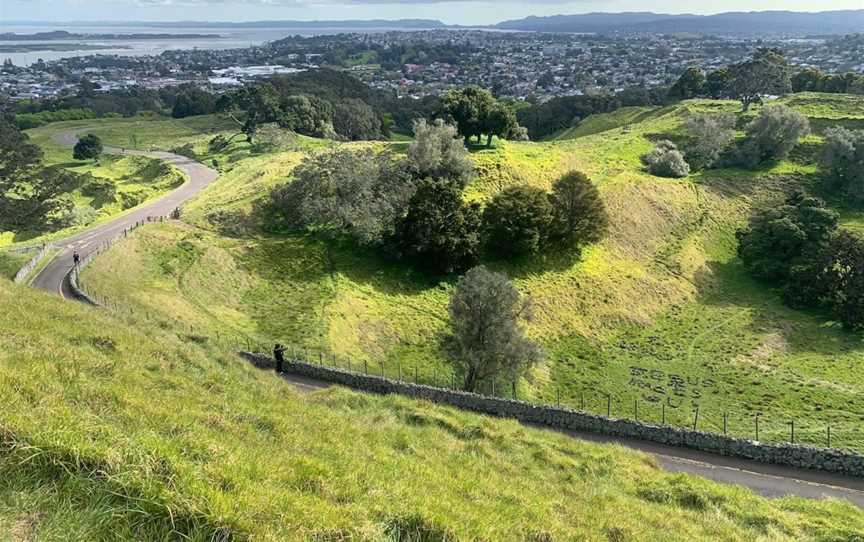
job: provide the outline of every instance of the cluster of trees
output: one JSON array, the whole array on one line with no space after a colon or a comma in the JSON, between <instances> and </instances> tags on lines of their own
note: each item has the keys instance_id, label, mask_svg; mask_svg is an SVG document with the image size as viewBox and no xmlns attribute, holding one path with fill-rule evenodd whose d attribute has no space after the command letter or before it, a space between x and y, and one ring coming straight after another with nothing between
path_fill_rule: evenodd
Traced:
<instances>
[{"instance_id":1,"label":"cluster of trees","mask_svg":"<svg viewBox=\"0 0 864 542\"><path fill-rule=\"evenodd\" d=\"M152 90L141 87L133 87L125 89L113 89L106 92L101 90L98 84L82 78L79 83L79 90L75 95L52 99L20 101L15 103L15 110L23 123L31 119L53 122L54 120L49 113L59 114L64 111L76 110L92 112L93 116L100 118L114 116L130 117L144 111L163 112L171 109L178 95L188 92L189 85ZM44 113L43 117L27 115ZM59 118L55 120L73 120L74 119ZM24 129L35 126L20 126Z\"/></svg>"},{"instance_id":2,"label":"cluster of trees","mask_svg":"<svg viewBox=\"0 0 864 542\"><path fill-rule=\"evenodd\" d=\"M553 248L574 248L599 240L607 227L605 208L596 187L581 173L573 172L556 181L551 194L531 186L514 186L501 191L485 207L464 201L463 190L473 176L473 165L455 127L439 120L431 124L418 120L415 140L408 149L407 158L401 159L388 152L342 149L310 157L294 171L294 181L274 190L271 196L271 206L277 226L308 231L328 237L347 237L359 244L378 248L384 253L413 263L429 273L448 273L464 270L475 264L483 253L502 258L532 256Z\"/></svg>"},{"instance_id":3,"label":"cluster of trees","mask_svg":"<svg viewBox=\"0 0 864 542\"><path fill-rule=\"evenodd\" d=\"M839 230L837 226L838 215L827 208L822 200L794 192L781 204L757 211L751 218L747 227L737 232L739 242L738 253L747 271L754 277L780 287L784 303L796 308L821 308L827 310L846 327L852 329L864 329L864 240L845 230Z\"/></svg>"},{"instance_id":4,"label":"cluster of trees","mask_svg":"<svg viewBox=\"0 0 864 542\"><path fill-rule=\"evenodd\" d=\"M832 93L847 93L864 94L864 76L854 73L830 75L811 67L794 73L781 50L773 48L759 48L751 59L706 73L698 67L689 67L669 90L669 99L680 100L702 97L739 99L743 110L747 111L752 103L760 103L765 95L781 95L791 92L813 91Z\"/></svg>"},{"instance_id":5,"label":"cluster of trees","mask_svg":"<svg viewBox=\"0 0 864 542\"><path fill-rule=\"evenodd\" d=\"M441 112L456 123L459 133L464 139L467 145L472 136L480 143L482 135L486 135L486 145L490 147L494 136L504 139L527 139L527 131L519 125L513 109L506 104L498 100L487 90L478 87L471 86L460 89L454 89L447 92L441 97Z\"/></svg>"},{"instance_id":6,"label":"cluster of trees","mask_svg":"<svg viewBox=\"0 0 864 542\"><path fill-rule=\"evenodd\" d=\"M75 175L60 168L50 168L43 166L41 149L29 141L29 137L18 129L12 108L0 101L0 231L34 231L62 226L69 218L73 205L66 194L79 183Z\"/></svg>"},{"instance_id":7,"label":"cluster of trees","mask_svg":"<svg viewBox=\"0 0 864 542\"><path fill-rule=\"evenodd\" d=\"M791 78L792 92L801 92L810 91L828 93L837 93L864 94L864 75L856 73L850 72L843 74L826 74L815 68L807 68L794 74Z\"/></svg>"},{"instance_id":8,"label":"cluster of trees","mask_svg":"<svg viewBox=\"0 0 864 542\"><path fill-rule=\"evenodd\" d=\"M690 171L720 166L758 167L762 163L786 158L801 138L810 133L809 121L805 116L780 104L763 109L744 129L744 138L735 141L735 117L731 115L694 115L687 119L682 127L683 139L681 149L672 142L665 140L658 142L654 149L641 158L647 170L654 175L674 178L687 176ZM841 164L844 145L841 141L843 133L838 133L831 157L838 156L833 162ZM837 176L848 177L846 166L840 165L845 170Z\"/></svg>"}]
</instances>

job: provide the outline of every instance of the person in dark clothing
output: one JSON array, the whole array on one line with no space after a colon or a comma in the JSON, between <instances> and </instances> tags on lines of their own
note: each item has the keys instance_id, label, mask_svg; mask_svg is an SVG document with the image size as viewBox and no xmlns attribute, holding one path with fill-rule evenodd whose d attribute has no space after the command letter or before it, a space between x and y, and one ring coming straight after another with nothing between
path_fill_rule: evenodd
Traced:
<instances>
[{"instance_id":1,"label":"person in dark clothing","mask_svg":"<svg viewBox=\"0 0 864 542\"><path fill-rule=\"evenodd\" d=\"M285 347L278 343L274 347L273 353L276 361L276 373L282 373L283 371L284 357Z\"/></svg>"},{"instance_id":2,"label":"person in dark clothing","mask_svg":"<svg viewBox=\"0 0 864 542\"><path fill-rule=\"evenodd\" d=\"M74 266L78 266L80 262L80 256L78 252L74 250L73 255L73 262Z\"/></svg>"}]
</instances>

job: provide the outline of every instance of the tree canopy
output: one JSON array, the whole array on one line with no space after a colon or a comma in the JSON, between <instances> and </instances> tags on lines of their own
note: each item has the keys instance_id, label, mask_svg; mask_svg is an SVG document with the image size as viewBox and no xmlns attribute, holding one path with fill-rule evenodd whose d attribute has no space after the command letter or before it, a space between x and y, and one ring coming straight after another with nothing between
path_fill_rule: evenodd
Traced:
<instances>
[{"instance_id":1,"label":"tree canopy","mask_svg":"<svg viewBox=\"0 0 864 542\"><path fill-rule=\"evenodd\" d=\"M483 265L470 270L459 280L449 305L450 322L452 333L452 352L455 366L463 379L463 390L476 391L483 380L502 377L514 381L542 357L539 347L524 336L520 322L531 317L531 302L522 297L505 275L489 271Z\"/></svg>"},{"instance_id":2,"label":"tree canopy","mask_svg":"<svg viewBox=\"0 0 864 542\"><path fill-rule=\"evenodd\" d=\"M77 160L83 160L94 159L103 153L103 145L101 139L97 136L93 134L88 134L79 138L73 149L73 157Z\"/></svg>"}]
</instances>

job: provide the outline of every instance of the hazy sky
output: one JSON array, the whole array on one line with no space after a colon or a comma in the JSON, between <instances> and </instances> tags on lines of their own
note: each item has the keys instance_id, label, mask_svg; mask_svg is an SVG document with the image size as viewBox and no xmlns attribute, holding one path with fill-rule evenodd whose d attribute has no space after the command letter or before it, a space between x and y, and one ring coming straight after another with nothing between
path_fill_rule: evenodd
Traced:
<instances>
[{"instance_id":1,"label":"hazy sky","mask_svg":"<svg viewBox=\"0 0 864 542\"><path fill-rule=\"evenodd\" d=\"M583 0L579 1L557 0L502 0L487 2L468 0L447 1L442 0L0 0L0 30L3 21L16 20L60 21L79 20L226 20L295 19L300 20L323 19L422 18L438 19L448 23L479 24L532 15L549 15L563 13L646 11L669 13L714 13L726 11L794 10L807 11L850 9L864 9L864 0L727 0L682 2L678 0Z\"/></svg>"}]
</instances>

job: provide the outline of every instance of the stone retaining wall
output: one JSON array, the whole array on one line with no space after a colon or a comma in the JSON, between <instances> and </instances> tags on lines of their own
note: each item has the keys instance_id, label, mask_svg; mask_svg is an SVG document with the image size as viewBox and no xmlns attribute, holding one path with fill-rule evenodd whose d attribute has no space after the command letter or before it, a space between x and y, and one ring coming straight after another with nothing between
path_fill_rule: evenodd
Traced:
<instances>
[{"instance_id":1,"label":"stone retaining wall","mask_svg":"<svg viewBox=\"0 0 864 542\"><path fill-rule=\"evenodd\" d=\"M41 246L38 251L16 274L13 280L16 283L23 283L31 272L34 270L45 255L51 246L46 244ZM32 248L28 249L17 250L18 253L34 250Z\"/></svg>"},{"instance_id":2,"label":"stone retaining wall","mask_svg":"<svg viewBox=\"0 0 864 542\"><path fill-rule=\"evenodd\" d=\"M536 405L522 401L480 395L472 393L405 382L297 361L285 362L284 370L289 373L338 384L362 391L384 394L397 394L500 417L514 418L524 422L558 428L631 438L774 464L839 473L859 477L864 476L864 456L844 451L789 444L767 444L699 431L606 417L547 405ZM239 354L259 368L275 370L275 360L265 355L242 352Z\"/></svg>"}]
</instances>

